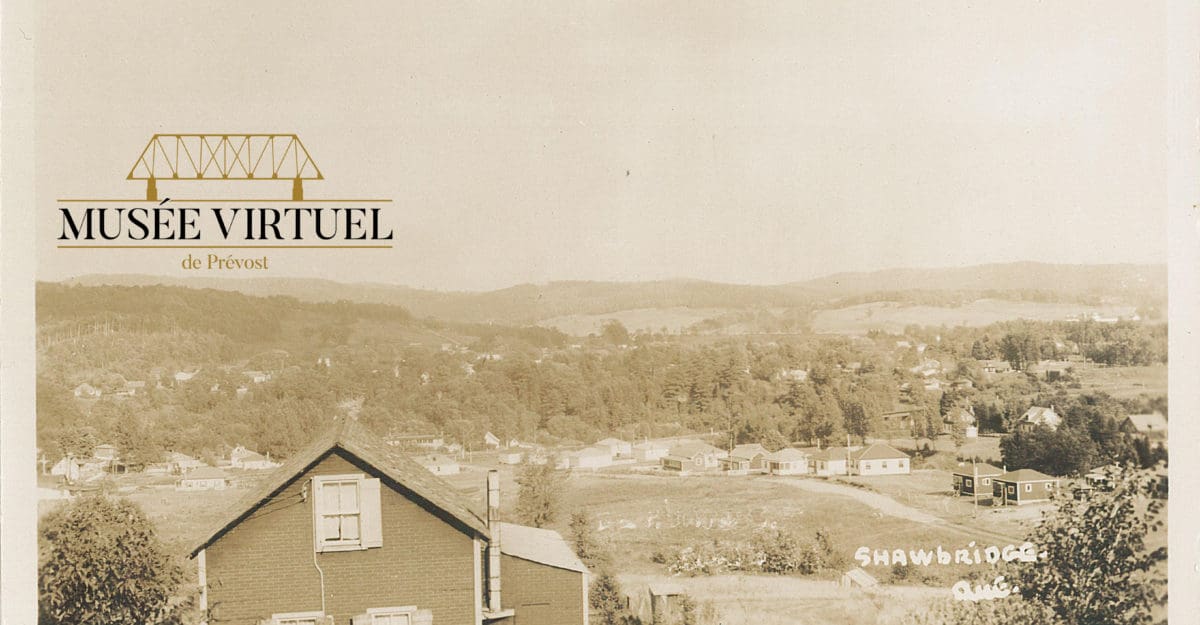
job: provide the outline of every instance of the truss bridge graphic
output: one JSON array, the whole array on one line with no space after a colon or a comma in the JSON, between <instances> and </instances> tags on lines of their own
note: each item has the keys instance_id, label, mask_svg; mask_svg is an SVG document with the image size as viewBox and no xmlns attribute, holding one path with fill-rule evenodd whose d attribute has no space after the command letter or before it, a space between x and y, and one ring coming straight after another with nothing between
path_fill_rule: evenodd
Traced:
<instances>
[{"instance_id":1,"label":"truss bridge graphic","mask_svg":"<svg viewBox=\"0 0 1200 625\"><path fill-rule=\"evenodd\" d=\"M323 180L323 175L296 134L258 134L154 134L127 175L127 180L146 180L146 200L158 201L157 181L162 180L229 180L292 181L292 201L303 201L303 180Z\"/></svg>"}]
</instances>

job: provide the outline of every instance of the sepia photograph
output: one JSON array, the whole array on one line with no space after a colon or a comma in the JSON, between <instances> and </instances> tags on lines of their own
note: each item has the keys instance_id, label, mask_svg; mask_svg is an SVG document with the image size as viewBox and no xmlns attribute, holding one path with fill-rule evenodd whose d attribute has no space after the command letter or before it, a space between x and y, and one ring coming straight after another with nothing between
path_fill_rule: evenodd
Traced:
<instances>
[{"instance_id":1,"label":"sepia photograph","mask_svg":"<svg viewBox=\"0 0 1200 625\"><path fill-rule=\"evenodd\" d=\"M167 5L141 0L86 5L49 0L21 14L31 71L27 194L30 234L30 360L5 391L29 396L18 478L28 483L29 618L41 625L1151 625L1168 623L1168 550L1191 570L1197 536L1168 537L1168 497L1200 440L1178 429L1195 405L1172 400L1197 374L1177 371L1180 281L1172 236L1196 236L1170 214L1169 7L1124 3L379 3L298 6L282 2Z\"/></svg>"}]
</instances>

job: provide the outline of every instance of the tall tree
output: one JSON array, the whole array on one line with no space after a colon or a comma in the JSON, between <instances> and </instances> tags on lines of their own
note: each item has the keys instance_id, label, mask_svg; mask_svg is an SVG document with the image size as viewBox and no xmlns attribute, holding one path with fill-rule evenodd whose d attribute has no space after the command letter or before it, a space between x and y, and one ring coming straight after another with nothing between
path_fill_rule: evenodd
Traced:
<instances>
[{"instance_id":1,"label":"tall tree","mask_svg":"<svg viewBox=\"0 0 1200 625\"><path fill-rule=\"evenodd\" d=\"M39 625L145 625L163 622L174 607L171 601L182 580L182 572L158 539L149 521L136 505L126 500L112 500L100 495L92 495L74 501L52 512L42 521L40 534L41 564L39 568Z\"/></svg>"},{"instance_id":2,"label":"tall tree","mask_svg":"<svg viewBox=\"0 0 1200 625\"><path fill-rule=\"evenodd\" d=\"M556 470L552 462L548 461L542 464L526 462L516 480L519 486L516 512L521 522L534 527L543 527L555 521L558 517L562 495L567 478L566 473Z\"/></svg>"},{"instance_id":3,"label":"tall tree","mask_svg":"<svg viewBox=\"0 0 1200 625\"><path fill-rule=\"evenodd\" d=\"M1156 602L1165 600L1165 579L1154 570L1166 557L1166 548L1150 549L1146 544L1148 534L1163 527L1161 500L1149 497L1156 483L1151 472L1119 468L1109 470L1110 490L1098 489L1080 500L1065 496L1059 499L1057 509L1037 525L1030 540L1047 554L1033 563L1015 567L1014 583L1025 598L1049 607L1068 624L1146 625L1152 622L1152 609Z\"/></svg>"}]
</instances>

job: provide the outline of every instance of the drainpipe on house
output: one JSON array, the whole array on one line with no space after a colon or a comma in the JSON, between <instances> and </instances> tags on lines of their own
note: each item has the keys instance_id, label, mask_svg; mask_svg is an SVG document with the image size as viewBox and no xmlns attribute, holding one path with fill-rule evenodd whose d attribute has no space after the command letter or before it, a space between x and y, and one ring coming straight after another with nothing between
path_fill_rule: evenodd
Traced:
<instances>
[{"instance_id":1,"label":"drainpipe on house","mask_svg":"<svg viewBox=\"0 0 1200 625\"><path fill-rule=\"evenodd\" d=\"M488 593L487 598L488 610L492 612L499 612L501 608L501 591L500 568L501 553L500 548L501 542L500 527L498 521L498 513L500 502L499 475L497 470L489 470L487 477L487 521L490 537L487 548Z\"/></svg>"}]
</instances>

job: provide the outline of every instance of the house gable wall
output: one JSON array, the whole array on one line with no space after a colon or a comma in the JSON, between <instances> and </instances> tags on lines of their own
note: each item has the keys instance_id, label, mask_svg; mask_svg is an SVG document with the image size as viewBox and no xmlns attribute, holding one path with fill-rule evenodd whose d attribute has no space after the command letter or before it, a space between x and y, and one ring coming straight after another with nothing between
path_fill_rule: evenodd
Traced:
<instances>
[{"instance_id":1,"label":"house gable wall","mask_svg":"<svg viewBox=\"0 0 1200 625\"><path fill-rule=\"evenodd\" d=\"M225 625L254 625L276 613L322 610L320 568L324 577L326 614L334 617L336 624L350 623L353 616L367 612L367 608L411 605L432 610L435 623L465 625L474 624L475 584L473 539L415 501L388 487L385 479L381 494L383 547L364 550L317 553L314 560L312 494L309 485L311 476L362 473L377 478L382 476L340 450L330 454L206 548L209 607L215 611L210 622Z\"/></svg>"}]
</instances>

